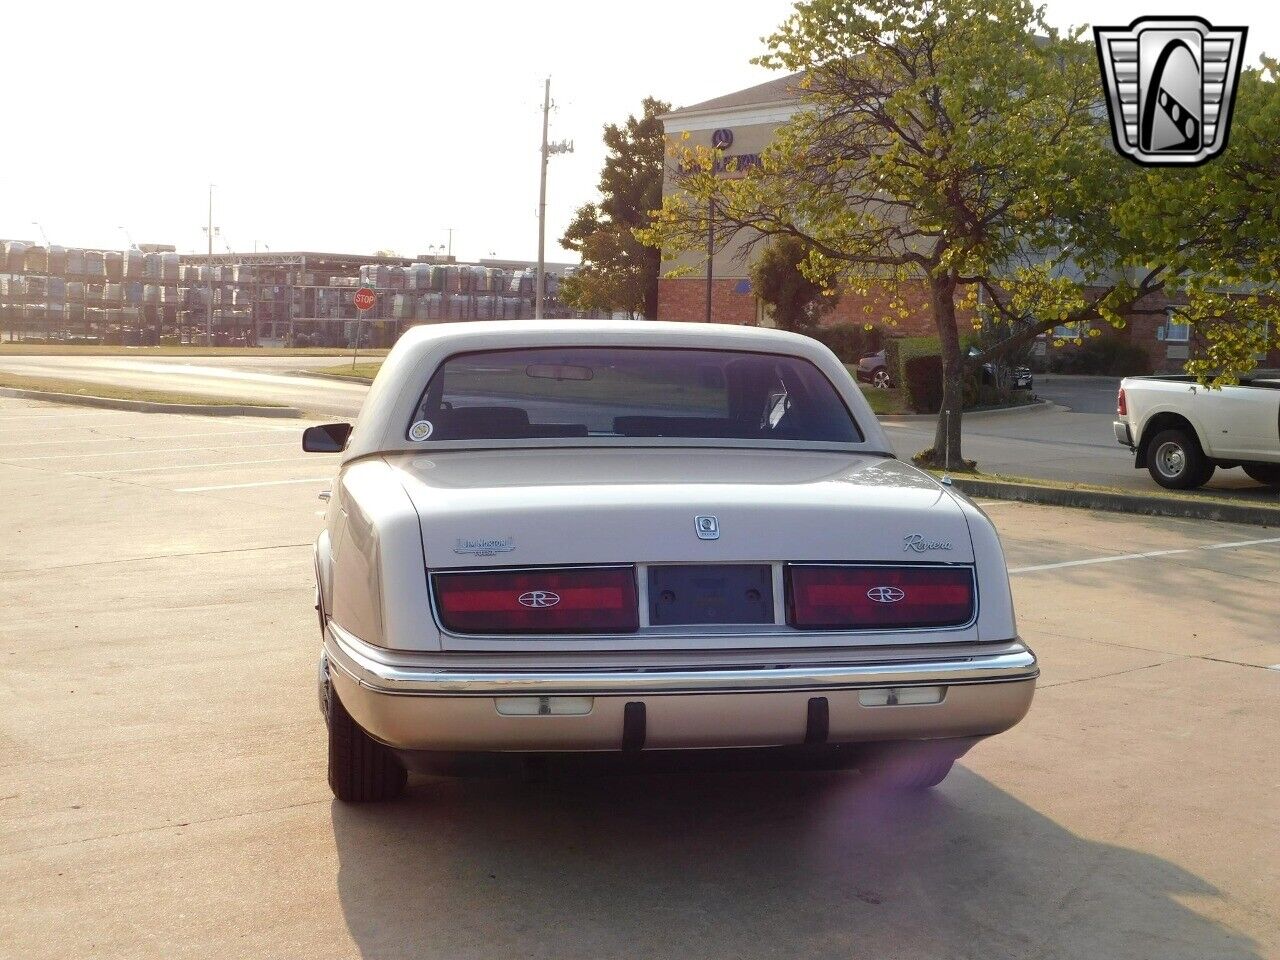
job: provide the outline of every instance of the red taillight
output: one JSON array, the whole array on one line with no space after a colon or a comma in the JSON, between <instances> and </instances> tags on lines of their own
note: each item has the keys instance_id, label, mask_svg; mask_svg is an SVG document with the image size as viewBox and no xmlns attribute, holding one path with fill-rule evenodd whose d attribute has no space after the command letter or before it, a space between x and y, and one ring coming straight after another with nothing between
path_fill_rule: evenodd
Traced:
<instances>
[{"instance_id":1,"label":"red taillight","mask_svg":"<svg viewBox=\"0 0 1280 960\"><path fill-rule=\"evenodd\" d=\"M1117 405L1116 412L1118 416L1127 416L1127 405L1125 392L1123 387L1118 389L1117 400Z\"/></svg>"},{"instance_id":2,"label":"red taillight","mask_svg":"<svg viewBox=\"0 0 1280 960\"><path fill-rule=\"evenodd\" d=\"M635 632L639 626L635 574L631 567L468 573L441 573L434 576L435 595L442 627L461 633L548 633Z\"/></svg>"},{"instance_id":3,"label":"red taillight","mask_svg":"<svg viewBox=\"0 0 1280 960\"><path fill-rule=\"evenodd\" d=\"M974 577L970 568L914 566L890 567L864 566L791 566L789 570L789 619L792 626L801 629L890 629L956 626L967 624L973 619L975 606Z\"/></svg>"}]
</instances>

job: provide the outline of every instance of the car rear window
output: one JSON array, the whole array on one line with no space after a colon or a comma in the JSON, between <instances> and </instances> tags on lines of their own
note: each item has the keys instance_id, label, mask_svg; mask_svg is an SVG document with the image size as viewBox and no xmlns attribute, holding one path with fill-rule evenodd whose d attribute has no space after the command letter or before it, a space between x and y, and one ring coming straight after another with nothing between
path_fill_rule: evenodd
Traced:
<instances>
[{"instance_id":1,"label":"car rear window","mask_svg":"<svg viewBox=\"0 0 1280 960\"><path fill-rule=\"evenodd\" d=\"M714 440L861 442L864 437L832 383L810 362L793 356L737 351L635 348L565 347L474 352L451 357L438 368L427 386L407 433L411 440L426 441L606 437L629 438L675 437Z\"/></svg>"}]
</instances>

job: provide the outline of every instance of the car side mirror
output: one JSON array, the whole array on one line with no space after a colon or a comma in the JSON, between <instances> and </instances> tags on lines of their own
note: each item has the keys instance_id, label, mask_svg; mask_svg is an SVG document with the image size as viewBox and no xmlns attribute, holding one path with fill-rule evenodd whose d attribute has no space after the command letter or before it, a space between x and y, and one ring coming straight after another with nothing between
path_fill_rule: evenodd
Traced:
<instances>
[{"instance_id":1,"label":"car side mirror","mask_svg":"<svg viewBox=\"0 0 1280 960\"><path fill-rule=\"evenodd\" d=\"M306 428L303 433L302 446L304 451L326 453L340 452L345 449L346 443L352 430L352 425L348 423L331 423Z\"/></svg>"}]
</instances>

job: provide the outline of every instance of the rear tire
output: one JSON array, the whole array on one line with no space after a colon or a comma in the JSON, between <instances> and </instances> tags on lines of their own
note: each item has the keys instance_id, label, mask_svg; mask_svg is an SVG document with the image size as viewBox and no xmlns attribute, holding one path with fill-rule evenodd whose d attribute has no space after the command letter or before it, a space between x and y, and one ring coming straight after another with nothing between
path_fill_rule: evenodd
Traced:
<instances>
[{"instance_id":1,"label":"rear tire","mask_svg":"<svg viewBox=\"0 0 1280 960\"><path fill-rule=\"evenodd\" d=\"M892 379L889 374L888 370L884 366L873 370L871 377L871 383L875 388L886 390L892 388Z\"/></svg>"},{"instance_id":2,"label":"rear tire","mask_svg":"<svg viewBox=\"0 0 1280 960\"><path fill-rule=\"evenodd\" d=\"M1260 483L1268 485L1280 485L1280 464L1247 464L1243 466L1245 473L1252 479Z\"/></svg>"},{"instance_id":3,"label":"rear tire","mask_svg":"<svg viewBox=\"0 0 1280 960\"><path fill-rule=\"evenodd\" d=\"M330 684L328 699L328 781L334 796L344 802L372 802L392 799L402 793L407 781L407 771L390 749L370 737L349 715Z\"/></svg>"},{"instance_id":4,"label":"rear tire","mask_svg":"<svg viewBox=\"0 0 1280 960\"><path fill-rule=\"evenodd\" d=\"M1205 456L1195 435L1183 429L1168 429L1160 432L1153 437L1148 445L1146 459L1149 472L1157 484L1170 489L1189 489L1201 486L1211 478L1216 466Z\"/></svg>"}]
</instances>

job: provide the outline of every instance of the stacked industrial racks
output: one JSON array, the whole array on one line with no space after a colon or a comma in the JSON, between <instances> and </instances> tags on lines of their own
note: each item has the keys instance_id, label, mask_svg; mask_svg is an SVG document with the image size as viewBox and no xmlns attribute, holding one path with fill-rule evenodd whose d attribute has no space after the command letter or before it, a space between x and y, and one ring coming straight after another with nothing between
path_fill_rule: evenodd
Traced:
<instances>
[{"instance_id":1,"label":"stacked industrial racks","mask_svg":"<svg viewBox=\"0 0 1280 960\"><path fill-rule=\"evenodd\" d=\"M432 322L520 319L533 316L534 274L533 269L418 261L405 258L315 253L178 254L170 248L143 247L124 251L100 251L0 239L0 338L33 342L143 345L211 342L216 345L349 346L358 335L362 345L388 346L410 325ZM560 276L545 274L546 316L592 316L568 309L558 298ZM368 286L378 294L376 308L361 315L352 303L356 289Z\"/></svg>"}]
</instances>

